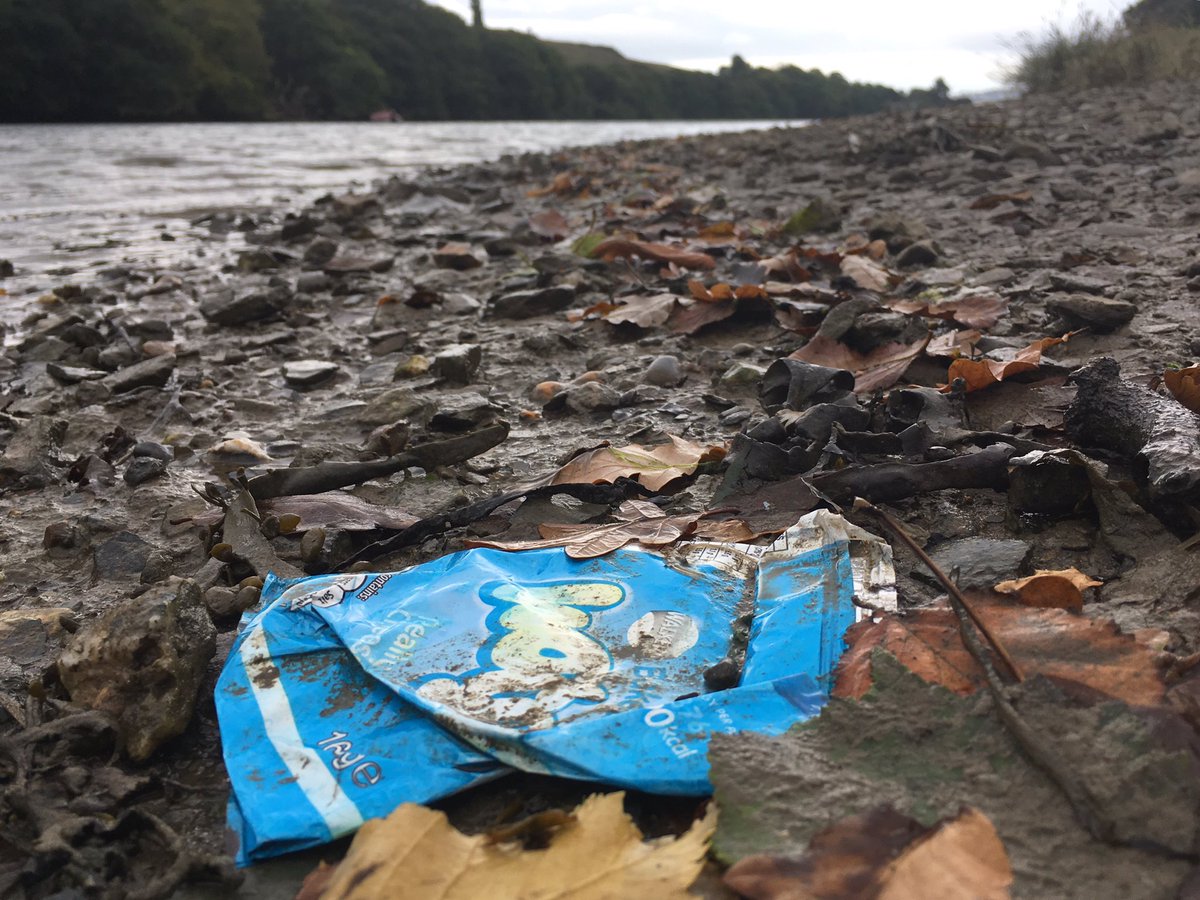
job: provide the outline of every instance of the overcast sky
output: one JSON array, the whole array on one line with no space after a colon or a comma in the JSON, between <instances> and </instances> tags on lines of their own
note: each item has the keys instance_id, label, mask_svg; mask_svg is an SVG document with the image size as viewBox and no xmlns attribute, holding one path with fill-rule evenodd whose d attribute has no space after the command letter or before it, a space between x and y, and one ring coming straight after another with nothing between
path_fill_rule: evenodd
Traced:
<instances>
[{"instance_id":1,"label":"overcast sky","mask_svg":"<svg viewBox=\"0 0 1200 900\"><path fill-rule=\"evenodd\" d=\"M1069 26L1083 9L1112 18L1133 0L848 0L591 0L482 0L487 27L531 32L543 38L609 45L631 58L714 72L737 53L752 64L771 67L787 63L841 73L851 80L877 82L900 88L927 87L940 75L956 93L986 91L1002 85L1002 67L1013 58L1012 46L1022 32L1042 32L1052 21ZM470 0L434 0L469 20Z\"/></svg>"}]
</instances>

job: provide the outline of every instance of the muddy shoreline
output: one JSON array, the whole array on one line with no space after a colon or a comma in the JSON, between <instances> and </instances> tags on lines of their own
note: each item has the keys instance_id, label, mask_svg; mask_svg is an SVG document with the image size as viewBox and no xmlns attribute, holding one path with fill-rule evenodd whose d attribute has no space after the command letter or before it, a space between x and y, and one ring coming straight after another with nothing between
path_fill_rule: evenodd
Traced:
<instances>
[{"instance_id":1,"label":"muddy shoreline","mask_svg":"<svg viewBox=\"0 0 1200 900\"><path fill-rule=\"evenodd\" d=\"M846 119L805 128L576 149L394 179L372 192L324 198L299 215L217 216L213 227L244 229L248 249L205 268L176 272L115 267L94 284L60 284L31 305L0 360L0 484L5 512L0 529L0 695L9 757L39 727L46 765L17 793L9 764L0 886L32 899L80 882L88 896L162 895L166 859L176 881L212 875L226 851L223 828L226 782L211 691L243 610L254 604L262 575L218 530L221 512L195 492L243 466L251 478L275 468L368 462L505 421L507 438L464 462L413 467L345 489L370 509L321 508L263 534L276 558L311 575L331 571L411 522L516 489L600 442L655 444L671 433L705 445L767 434L760 390L767 368L823 334L860 354L968 330L970 324L913 312L923 303L988 295L1002 312L974 338L975 352L1011 356L1039 339L1075 332L1030 370L964 399L969 431L1016 448L1092 448L1064 432L1063 416L1076 391L1066 375L1098 356L1117 360L1124 378L1141 385L1200 356L1200 113L1191 84ZM981 487L918 492L889 506L933 554L1010 577L1074 565L1105 583L1085 613L1167 633L1164 646L1180 656L1196 653L1200 567L1181 563L1156 580L1147 553L1105 541L1094 507L1025 516L1002 491ZM100 757L54 726L74 713L58 664L60 650L135 595L205 613L168 675L199 678L198 699L181 705L137 763L131 760L136 655L80 662L86 678L131 679L130 697L88 702L124 724L93 726L123 748ZM607 512L603 504L543 502L503 507L466 526L433 533L362 564L381 572L439 557L473 537L534 538L538 523L588 521ZM580 786L529 779L447 803L460 823L479 828L579 796ZM1196 531L1188 497L1147 497L1138 462L1111 450L1096 452L1157 516L1159 551ZM774 470L777 479L844 465L934 461L971 452L937 432L919 452L846 449ZM729 474L713 465L668 492L669 512L706 510ZM610 261L580 254L615 234L686 250L713 262L617 252ZM135 808L165 827L83 828L61 848L46 844L45 833L75 815L108 823ZM901 604L919 607L941 593L909 553L896 550ZM896 377L900 385L944 385L951 358L918 350ZM240 896L289 896L298 866L290 861L251 875ZM686 802L637 799L645 820L672 831L692 813ZM900 433L871 393L859 396L865 423L842 431ZM1186 869L1174 861L1140 883L1148 896L1172 896ZM888 278L875 287L829 257L870 259ZM663 293L680 297L661 318L628 311ZM719 284L760 289L722 302ZM175 578L196 582L196 597L185 601ZM1018 865L1017 897L1033 894ZM828 323L835 312L848 319L836 335ZM774 446L799 447L794 430Z\"/></svg>"}]
</instances>

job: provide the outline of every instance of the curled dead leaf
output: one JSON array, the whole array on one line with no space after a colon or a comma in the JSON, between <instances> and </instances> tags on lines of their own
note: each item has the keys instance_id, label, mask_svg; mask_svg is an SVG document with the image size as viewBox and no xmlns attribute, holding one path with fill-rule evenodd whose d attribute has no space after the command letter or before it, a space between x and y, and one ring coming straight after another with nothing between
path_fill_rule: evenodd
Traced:
<instances>
[{"instance_id":1,"label":"curled dead leaf","mask_svg":"<svg viewBox=\"0 0 1200 900\"><path fill-rule=\"evenodd\" d=\"M841 259L840 270L843 275L850 278L861 289L882 293L890 288L895 280L893 275L885 268L873 259L860 255L849 255Z\"/></svg>"},{"instance_id":2,"label":"curled dead leaf","mask_svg":"<svg viewBox=\"0 0 1200 900\"><path fill-rule=\"evenodd\" d=\"M1163 381L1172 395L1183 405L1193 412L1200 413L1200 367L1189 367L1180 369L1167 369L1163 374Z\"/></svg>"},{"instance_id":3,"label":"curled dead leaf","mask_svg":"<svg viewBox=\"0 0 1200 900\"><path fill-rule=\"evenodd\" d=\"M1067 609L1077 612L1082 611L1084 600L1082 591L1103 584L1075 568L1061 570L1042 570L1029 577L1002 582L995 585L996 592L1013 595L1026 606Z\"/></svg>"},{"instance_id":4,"label":"curled dead leaf","mask_svg":"<svg viewBox=\"0 0 1200 900\"><path fill-rule=\"evenodd\" d=\"M669 443L653 446L630 445L623 447L603 447L584 452L570 461L556 472L550 483L555 484L578 483L611 483L622 477L635 478L643 485L652 490L660 490L674 480L694 473L701 463L723 459L726 453L725 445L700 445L671 434Z\"/></svg>"},{"instance_id":5,"label":"curled dead leaf","mask_svg":"<svg viewBox=\"0 0 1200 900\"><path fill-rule=\"evenodd\" d=\"M1081 332L1075 331L1056 338L1050 337L1041 339L1018 351L1008 360L981 359L956 359L950 365L947 376L948 384L941 387L942 392L949 392L954 381L960 378L965 382L967 392L978 391L1018 374L1035 370L1041 365L1043 350L1066 342Z\"/></svg>"},{"instance_id":6,"label":"curled dead leaf","mask_svg":"<svg viewBox=\"0 0 1200 900\"><path fill-rule=\"evenodd\" d=\"M998 295L982 293L932 303L920 300L896 300L885 302L887 306L897 312L955 321L969 328L983 329L992 328L1007 311L1008 300Z\"/></svg>"},{"instance_id":7,"label":"curled dead leaf","mask_svg":"<svg viewBox=\"0 0 1200 900\"><path fill-rule=\"evenodd\" d=\"M879 346L867 354L861 354L844 344L818 334L803 347L791 354L789 358L796 359L836 369L845 369L852 372L856 378L855 393L868 393L889 387L900 379L913 361L921 355L929 341L928 335L911 344L893 343Z\"/></svg>"},{"instance_id":8,"label":"curled dead leaf","mask_svg":"<svg viewBox=\"0 0 1200 900\"><path fill-rule=\"evenodd\" d=\"M678 266L682 268L707 270L715 268L717 262L711 257L704 253L689 251L681 247L626 238L610 238L597 245L592 252L593 257L611 261L618 258L638 257Z\"/></svg>"}]
</instances>

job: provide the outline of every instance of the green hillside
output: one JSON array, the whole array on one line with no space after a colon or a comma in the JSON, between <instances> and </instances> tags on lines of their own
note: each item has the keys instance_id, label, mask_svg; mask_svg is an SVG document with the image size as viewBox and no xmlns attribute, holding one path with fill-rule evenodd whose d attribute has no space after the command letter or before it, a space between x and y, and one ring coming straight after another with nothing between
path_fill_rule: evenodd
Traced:
<instances>
[{"instance_id":1,"label":"green hillside","mask_svg":"<svg viewBox=\"0 0 1200 900\"><path fill-rule=\"evenodd\" d=\"M902 100L937 100L935 92L915 92L911 99L887 87L850 83L839 75L788 67L776 70L753 68L737 57L716 75L627 60L611 48L543 41L526 34L472 27L453 14L417 0L0 0L0 54L7 74L0 81L0 121L63 121L360 119L381 108L392 108L410 120L653 118L816 118L874 111Z\"/></svg>"}]
</instances>

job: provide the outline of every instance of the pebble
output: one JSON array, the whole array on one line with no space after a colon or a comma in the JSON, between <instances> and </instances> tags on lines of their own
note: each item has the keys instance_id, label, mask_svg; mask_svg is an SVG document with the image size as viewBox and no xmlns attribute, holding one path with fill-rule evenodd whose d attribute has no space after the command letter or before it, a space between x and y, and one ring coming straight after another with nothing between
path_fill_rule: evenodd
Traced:
<instances>
[{"instance_id":1,"label":"pebble","mask_svg":"<svg viewBox=\"0 0 1200 900\"><path fill-rule=\"evenodd\" d=\"M477 344L454 344L443 349L435 357L430 368L430 373L452 384L459 385L466 385L472 382L480 367L482 359L482 347Z\"/></svg>"},{"instance_id":2,"label":"pebble","mask_svg":"<svg viewBox=\"0 0 1200 900\"><path fill-rule=\"evenodd\" d=\"M949 574L956 570L958 574L957 582L961 587L991 589L997 583L1026 574L1026 567L1033 548L1030 544L1020 540L998 540L983 538L967 538L948 542L936 548L930 555L942 570Z\"/></svg>"},{"instance_id":3,"label":"pebble","mask_svg":"<svg viewBox=\"0 0 1200 900\"><path fill-rule=\"evenodd\" d=\"M161 356L153 357L120 370L104 379L103 384L114 394L124 393L145 387L162 388L167 384L175 370L176 358L174 354L166 354Z\"/></svg>"},{"instance_id":4,"label":"pebble","mask_svg":"<svg viewBox=\"0 0 1200 900\"><path fill-rule=\"evenodd\" d=\"M1089 326L1096 333L1109 332L1131 321L1137 313L1138 307L1133 303L1127 301L1107 298L1090 294L1071 294L1069 295L1051 295L1046 300L1046 308L1051 311L1057 313L1073 327Z\"/></svg>"},{"instance_id":5,"label":"pebble","mask_svg":"<svg viewBox=\"0 0 1200 900\"><path fill-rule=\"evenodd\" d=\"M499 318L522 319L554 313L568 308L574 303L576 295L574 288L563 286L556 286L539 289L519 291L503 295L493 300L490 309L492 315Z\"/></svg>"},{"instance_id":6,"label":"pebble","mask_svg":"<svg viewBox=\"0 0 1200 900\"><path fill-rule=\"evenodd\" d=\"M308 359L290 362L283 366L282 373L285 380L290 386L301 389L314 387L333 378L340 370L338 365L329 361Z\"/></svg>"},{"instance_id":7,"label":"pebble","mask_svg":"<svg viewBox=\"0 0 1200 900\"><path fill-rule=\"evenodd\" d=\"M720 377L720 384L727 386L747 386L760 383L766 371L763 367L745 363L735 363L726 370Z\"/></svg>"},{"instance_id":8,"label":"pebble","mask_svg":"<svg viewBox=\"0 0 1200 900\"><path fill-rule=\"evenodd\" d=\"M896 264L901 268L931 267L937 264L940 258L939 254L930 241L919 241L911 244L900 253L896 260Z\"/></svg>"},{"instance_id":9,"label":"pebble","mask_svg":"<svg viewBox=\"0 0 1200 900\"><path fill-rule=\"evenodd\" d=\"M656 357L641 376L642 381L649 384L666 387L674 387L683 381L685 377L682 367L678 358L670 355Z\"/></svg>"},{"instance_id":10,"label":"pebble","mask_svg":"<svg viewBox=\"0 0 1200 900\"><path fill-rule=\"evenodd\" d=\"M127 466L122 479L132 487L138 486L161 476L166 471L168 463L161 459L142 456L135 456Z\"/></svg>"}]
</instances>

